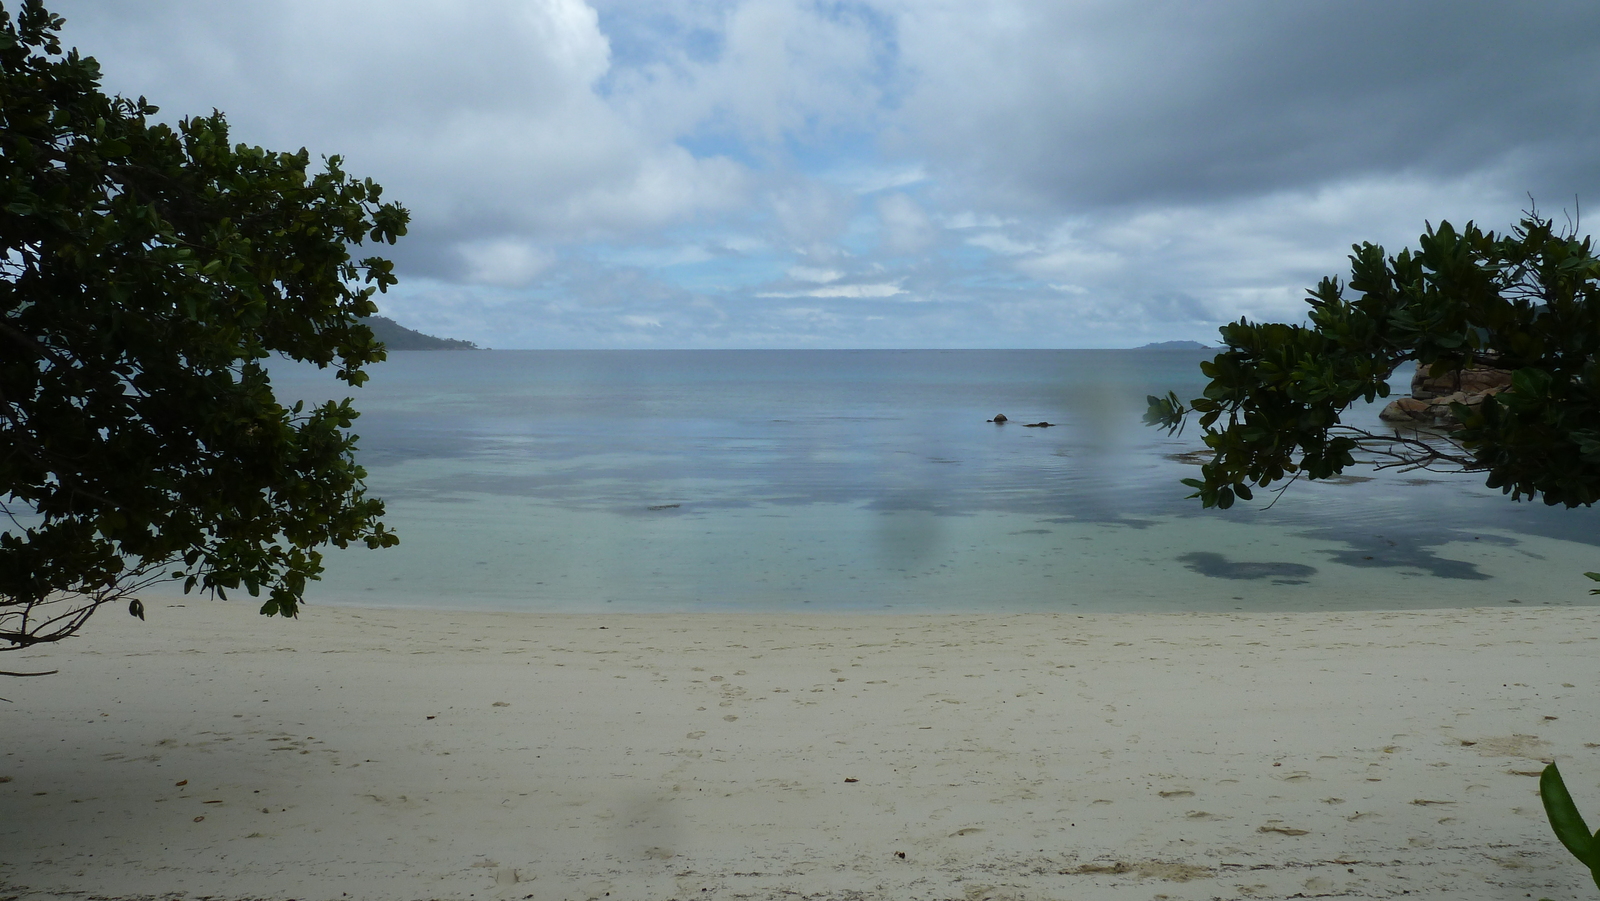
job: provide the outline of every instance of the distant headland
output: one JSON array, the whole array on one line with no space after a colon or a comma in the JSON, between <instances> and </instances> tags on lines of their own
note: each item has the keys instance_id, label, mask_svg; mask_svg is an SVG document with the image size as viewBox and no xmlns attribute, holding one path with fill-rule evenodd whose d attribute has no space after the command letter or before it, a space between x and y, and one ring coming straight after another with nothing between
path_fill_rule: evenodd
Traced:
<instances>
[{"instance_id":1,"label":"distant headland","mask_svg":"<svg viewBox=\"0 0 1600 901\"><path fill-rule=\"evenodd\" d=\"M402 326L387 317L379 316L371 316L362 320L373 331L374 335L388 350L399 351L424 350L481 350L475 343L457 339L441 338L425 334Z\"/></svg>"},{"instance_id":2,"label":"distant headland","mask_svg":"<svg viewBox=\"0 0 1600 901\"><path fill-rule=\"evenodd\" d=\"M1210 346L1198 342L1186 340L1173 340L1146 344L1134 349L1141 350L1199 350L1210 349Z\"/></svg>"}]
</instances>

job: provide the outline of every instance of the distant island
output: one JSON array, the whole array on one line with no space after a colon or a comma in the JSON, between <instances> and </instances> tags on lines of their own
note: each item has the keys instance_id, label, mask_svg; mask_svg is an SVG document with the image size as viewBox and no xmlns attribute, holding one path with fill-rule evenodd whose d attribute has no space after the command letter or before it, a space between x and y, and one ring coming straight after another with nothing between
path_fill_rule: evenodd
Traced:
<instances>
[{"instance_id":1,"label":"distant island","mask_svg":"<svg viewBox=\"0 0 1600 901\"><path fill-rule=\"evenodd\" d=\"M373 332L375 336L388 350L401 351L424 350L477 350L482 349L472 342L456 339L434 337L405 327L386 317L380 316L371 316L362 320Z\"/></svg>"},{"instance_id":2,"label":"distant island","mask_svg":"<svg viewBox=\"0 0 1600 901\"><path fill-rule=\"evenodd\" d=\"M1134 349L1143 350L1198 350L1209 349L1209 346L1198 342L1185 340L1174 340L1147 344Z\"/></svg>"}]
</instances>

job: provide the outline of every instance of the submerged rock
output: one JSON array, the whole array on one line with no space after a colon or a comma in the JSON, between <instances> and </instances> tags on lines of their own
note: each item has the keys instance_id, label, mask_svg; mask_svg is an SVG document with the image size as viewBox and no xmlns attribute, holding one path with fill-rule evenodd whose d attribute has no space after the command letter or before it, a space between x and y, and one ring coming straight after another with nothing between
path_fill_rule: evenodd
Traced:
<instances>
[{"instance_id":1,"label":"submerged rock","mask_svg":"<svg viewBox=\"0 0 1600 901\"><path fill-rule=\"evenodd\" d=\"M1030 423L1024 424L1024 427L1033 428L1042 428L1051 427L1055 425L1046 421L1041 421L1036 423Z\"/></svg>"}]
</instances>

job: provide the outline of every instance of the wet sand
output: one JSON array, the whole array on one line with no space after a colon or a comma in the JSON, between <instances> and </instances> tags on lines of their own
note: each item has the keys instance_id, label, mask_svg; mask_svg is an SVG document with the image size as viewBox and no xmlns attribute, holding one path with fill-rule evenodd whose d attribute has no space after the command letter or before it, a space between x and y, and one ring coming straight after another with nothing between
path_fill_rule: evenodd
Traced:
<instances>
[{"instance_id":1,"label":"wet sand","mask_svg":"<svg viewBox=\"0 0 1600 901\"><path fill-rule=\"evenodd\" d=\"M536 615L313 607L297 623L260 618L249 604L189 600L183 607L152 603L147 624L109 610L62 648L4 655L4 669L61 669L56 677L0 680L0 724L0 896L28 899L67 896L299 899L1193 899L1297 896L1502 898L1585 897L1594 887L1548 832L1535 787L1542 760L1559 759L1581 808L1600 819L1599 618L1593 608L1477 609L1390 613L1050 615Z\"/></svg>"}]
</instances>

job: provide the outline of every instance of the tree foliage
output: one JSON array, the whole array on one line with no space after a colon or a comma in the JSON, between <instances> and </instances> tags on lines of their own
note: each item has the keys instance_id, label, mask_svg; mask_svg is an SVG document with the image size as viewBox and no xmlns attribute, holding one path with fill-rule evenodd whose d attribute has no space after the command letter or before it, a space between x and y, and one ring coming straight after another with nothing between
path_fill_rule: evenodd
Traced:
<instances>
[{"instance_id":1,"label":"tree foliage","mask_svg":"<svg viewBox=\"0 0 1600 901\"><path fill-rule=\"evenodd\" d=\"M1600 266L1592 243L1532 212L1503 236L1469 223L1459 230L1444 222L1420 236L1417 248L1390 257L1380 245L1354 245L1348 286L1326 277L1309 294L1308 325L1238 321L1220 329L1226 350L1201 366L1210 381L1202 396L1185 404L1174 394L1150 398L1145 422L1177 431L1191 410L1196 412L1212 457L1197 479L1185 479L1205 506L1226 507L1255 490L1300 477L1327 479L1358 463L1485 472L1487 484L1518 500L1539 498L1549 505L1588 506L1600 498ZM1340 419L1353 404L1387 396L1389 376L1406 360L1436 376L1484 361L1513 372L1511 388L1474 407L1451 405L1463 428L1448 434L1376 433L1346 424Z\"/></svg>"},{"instance_id":2,"label":"tree foliage","mask_svg":"<svg viewBox=\"0 0 1600 901\"><path fill-rule=\"evenodd\" d=\"M276 402L263 361L275 355L336 369L339 379L358 387L384 350L358 318L377 312L371 297L395 283L391 263L376 256L354 261L349 249L367 241L392 243L407 230L406 209L381 200L380 186L348 176L335 156L313 173L306 150L284 154L231 142L220 112L162 125L150 103L102 94L98 63L59 46L61 19L29 0L14 15L0 5L0 498L6 531L0 535L0 639L14 649L71 635L97 608L161 579L180 578L188 589L266 593L263 614L295 616L307 582L321 573L321 544L391 546L397 539L380 521L382 502L365 496L363 469L355 463L350 400L289 409Z\"/></svg>"}]
</instances>

